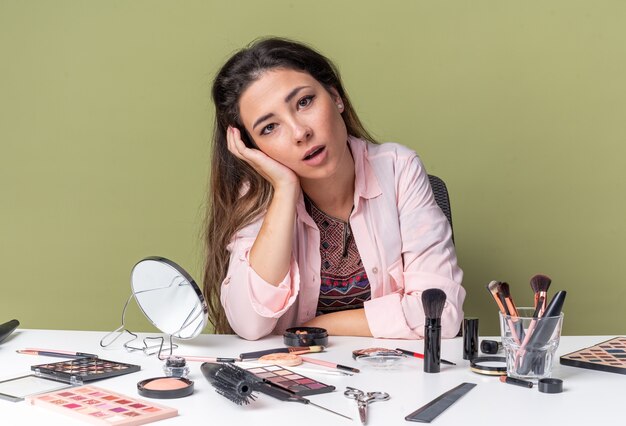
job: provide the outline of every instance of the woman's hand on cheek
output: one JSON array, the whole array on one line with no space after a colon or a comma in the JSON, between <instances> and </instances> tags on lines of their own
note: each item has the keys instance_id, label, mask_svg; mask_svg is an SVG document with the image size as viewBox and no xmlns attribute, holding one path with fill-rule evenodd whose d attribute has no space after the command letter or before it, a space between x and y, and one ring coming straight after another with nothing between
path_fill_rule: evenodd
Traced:
<instances>
[{"instance_id":1,"label":"woman's hand on cheek","mask_svg":"<svg viewBox=\"0 0 626 426\"><path fill-rule=\"evenodd\" d=\"M273 186L276 191L283 188L298 189L300 188L298 176L290 169L267 155L258 149L251 149L246 146L241 138L241 134L239 129L229 126L227 130L227 139L229 151L238 158L246 162Z\"/></svg>"}]
</instances>

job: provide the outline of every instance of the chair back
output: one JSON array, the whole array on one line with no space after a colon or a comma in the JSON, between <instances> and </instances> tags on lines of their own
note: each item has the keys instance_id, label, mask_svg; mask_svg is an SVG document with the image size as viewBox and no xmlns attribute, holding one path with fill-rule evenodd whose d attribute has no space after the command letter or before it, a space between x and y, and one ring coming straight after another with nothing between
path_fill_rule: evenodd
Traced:
<instances>
[{"instance_id":1,"label":"chair back","mask_svg":"<svg viewBox=\"0 0 626 426\"><path fill-rule=\"evenodd\" d=\"M444 181L440 178L434 175L428 175L430 183L434 196L436 202L446 217L450 225L452 232L452 239L454 243L454 235L452 217L449 197L447 187Z\"/></svg>"}]
</instances>

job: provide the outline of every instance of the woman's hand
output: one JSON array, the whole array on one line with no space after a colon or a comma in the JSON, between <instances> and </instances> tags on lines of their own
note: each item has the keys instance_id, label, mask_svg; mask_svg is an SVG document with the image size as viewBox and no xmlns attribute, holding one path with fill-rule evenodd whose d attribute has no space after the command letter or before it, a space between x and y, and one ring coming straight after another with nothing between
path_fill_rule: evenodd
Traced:
<instances>
[{"instance_id":1,"label":"woman's hand","mask_svg":"<svg viewBox=\"0 0 626 426\"><path fill-rule=\"evenodd\" d=\"M284 188L299 189L299 178L292 170L270 157L258 149L251 149L246 146L241 138L241 134L239 129L229 126L227 130L227 136L228 148L231 153L248 164L270 183L276 191Z\"/></svg>"},{"instance_id":2,"label":"woman's hand","mask_svg":"<svg viewBox=\"0 0 626 426\"><path fill-rule=\"evenodd\" d=\"M266 213L260 230L250 251L250 265L261 278L275 286L279 284L289 272L297 201L301 191L298 176L290 169L259 150L247 148L241 138L240 130L229 126L227 133L228 150L235 156L248 164L273 186L274 193Z\"/></svg>"}]
</instances>

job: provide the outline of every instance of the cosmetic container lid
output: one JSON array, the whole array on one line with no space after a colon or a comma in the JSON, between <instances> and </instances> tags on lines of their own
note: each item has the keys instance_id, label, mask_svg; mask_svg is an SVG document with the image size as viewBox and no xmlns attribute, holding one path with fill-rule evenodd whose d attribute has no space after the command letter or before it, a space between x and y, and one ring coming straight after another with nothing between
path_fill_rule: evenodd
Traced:
<instances>
[{"instance_id":1,"label":"cosmetic container lid","mask_svg":"<svg viewBox=\"0 0 626 426\"><path fill-rule=\"evenodd\" d=\"M561 393L563 390L563 380L556 378L543 378L538 381L538 390L543 393Z\"/></svg>"},{"instance_id":2,"label":"cosmetic container lid","mask_svg":"<svg viewBox=\"0 0 626 426\"><path fill-rule=\"evenodd\" d=\"M496 354L499 350L501 345L500 342L493 340L482 340L480 345L481 351L482 352L486 354Z\"/></svg>"},{"instance_id":3,"label":"cosmetic container lid","mask_svg":"<svg viewBox=\"0 0 626 426\"><path fill-rule=\"evenodd\" d=\"M284 345L292 347L317 346L327 346L328 340L328 334L326 329L317 327L294 327L286 330L284 334Z\"/></svg>"}]
</instances>

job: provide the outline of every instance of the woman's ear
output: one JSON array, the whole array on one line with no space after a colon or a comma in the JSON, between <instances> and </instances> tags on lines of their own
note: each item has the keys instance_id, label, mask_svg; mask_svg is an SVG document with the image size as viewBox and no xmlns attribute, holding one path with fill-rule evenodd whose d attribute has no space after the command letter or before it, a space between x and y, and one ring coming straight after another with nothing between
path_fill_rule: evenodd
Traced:
<instances>
[{"instance_id":1,"label":"woman's ear","mask_svg":"<svg viewBox=\"0 0 626 426\"><path fill-rule=\"evenodd\" d=\"M328 89L328 91L335 102L341 102L342 100L340 95L338 91L334 87L330 86Z\"/></svg>"},{"instance_id":2,"label":"woman's ear","mask_svg":"<svg viewBox=\"0 0 626 426\"><path fill-rule=\"evenodd\" d=\"M329 92L340 113L344 112L344 103L341 97L338 92L334 87L329 87Z\"/></svg>"}]
</instances>

